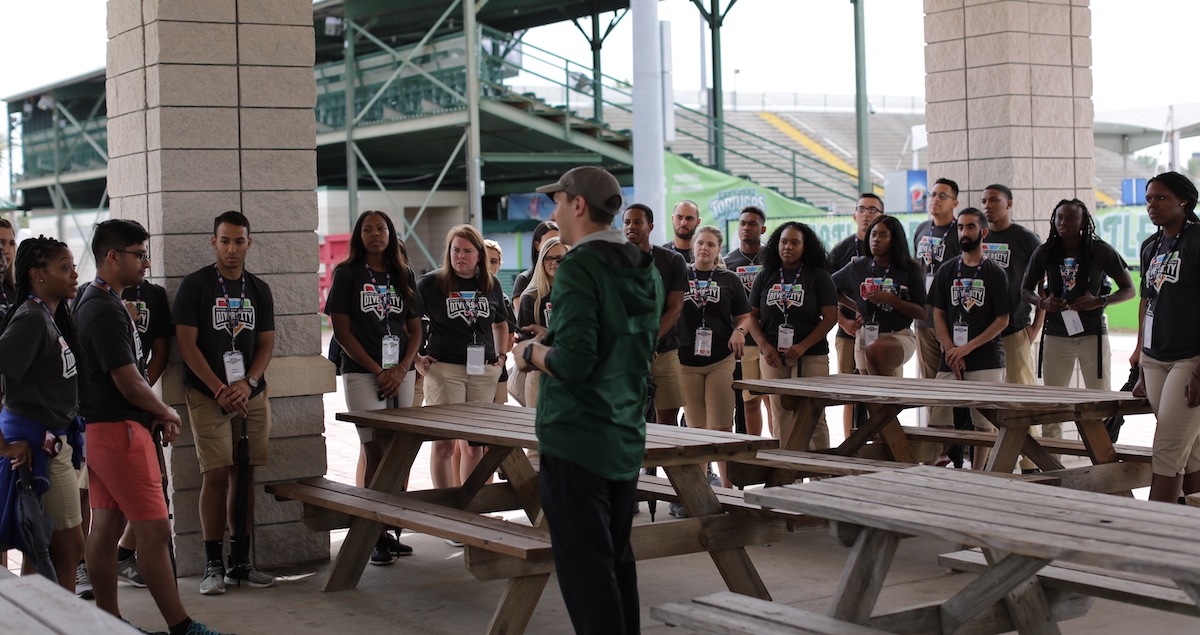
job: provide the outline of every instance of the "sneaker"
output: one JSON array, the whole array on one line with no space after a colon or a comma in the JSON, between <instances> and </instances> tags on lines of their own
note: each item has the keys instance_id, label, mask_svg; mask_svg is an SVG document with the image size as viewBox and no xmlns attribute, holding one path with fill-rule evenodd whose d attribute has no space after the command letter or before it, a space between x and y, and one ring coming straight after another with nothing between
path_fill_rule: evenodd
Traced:
<instances>
[{"instance_id":1,"label":"sneaker","mask_svg":"<svg viewBox=\"0 0 1200 635\"><path fill-rule=\"evenodd\" d=\"M669 514L674 517L679 518L688 518L689 516L685 508L679 503L673 503L675 502L669 504Z\"/></svg>"},{"instance_id":2,"label":"sneaker","mask_svg":"<svg viewBox=\"0 0 1200 635\"><path fill-rule=\"evenodd\" d=\"M266 588L274 586L276 582L275 577L257 570L252 564L244 563L232 567L224 574L224 582L227 584L236 584L239 586L245 585L254 588Z\"/></svg>"},{"instance_id":3,"label":"sneaker","mask_svg":"<svg viewBox=\"0 0 1200 635\"><path fill-rule=\"evenodd\" d=\"M385 531L380 539L385 542L387 550L392 556L399 557L412 555L413 551L412 547L402 543L398 539L399 530L394 530L390 531Z\"/></svg>"},{"instance_id":4,"label":"sneaker","mask_svg":"<svg viewBox=\"0 0 1200 635\"><path fill-rule=\"evenodd\" d=\"M76 595L81 598L86 600L90 600L94 599L94 595L93 586L90 580L86 564L81 562L77 565L76 576Z\"/></svg>"},{"instance_id":5,"label":"sneaker","mask_svg":"<svg viewBox=\"0 0 1200 635\"><path fill-rule=\"evenodd\" d=\"M463 548L465 546L464 543L452 539L446 538L448 539L444 539L445 543L453 547L459 548Z\"/></svg>"},{"instance_id":6,"label":"sneaker","mask_svg":"<svg viewBox=\"0 0 1200 635\"><path fill-rule=\"evenodd\" d=\"M215 595L224 594L226 590L224 578L225 572L223 565L218 561L215 561L207 563L204 577L200 585L200 591L202 595Z\"/></svg>"},{"instance_id":7,"label":"sneaker","mask_svg":"<svg viewBox=\"0 0 1200 635\"><path fill-rule=\"evenodd\" d=\"M135 554L127 559L118 561L117 576L119 581L125 582L139 588L146 588L146 584L142 578Z\"/></svg>"},{"instance_id":8,"label":"sneaker","mask_svg":"<svg viewBox=\"0 0 1200 635\"><path fill-rule=\"evenodd\" d=\"M369 559L369 564L379 566L389 565L395 563L395 556L389 551L385 542L381 538L374 547Z\"/></svg>"},{"instance_id":9,"label":"sneaker","mask_svg":"<svg viewBox=\"0 0 1200 635\"><path fill-rule=\"evenodd\" d=\"M211 629L202 623L193 620L187 631L186 630L185 635L222 635L222 634Z\"/></svg>"},{"instance_id":10,"label":"sneaker","mask_svg":"<svg viewBox=\"0 0 1200 635\"><path fill-rule=\"evenodd\" d=\"M951 459L947 455L943 454L938 457L933 463L933 466L940 467L948 467L951 463Z\"/></svg>"},{"instance_id":11,"label":"sneaker","mask_svg":"<svg viewBox=\"0 0 1200 635\"><path fill-rule=\"evenodd\" d=\"M169 632L153 631L149 631L133 625L126 619L122 618L122 621L138 632L148 635L169 635Z\"/></svg>"}]
</instances>

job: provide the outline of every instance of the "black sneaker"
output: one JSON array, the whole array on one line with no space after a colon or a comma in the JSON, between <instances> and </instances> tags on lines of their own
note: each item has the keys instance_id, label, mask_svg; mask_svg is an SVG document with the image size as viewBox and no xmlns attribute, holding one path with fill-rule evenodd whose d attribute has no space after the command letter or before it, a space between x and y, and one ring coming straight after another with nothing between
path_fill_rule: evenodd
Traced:
<instances>
[{"instance_id":1,"label":"black sneaker","mask_svg":"<svg viewBox=\"0 0 1200 635\"><path fill-rule=\"evenodd\" d=\"M399 557L408 556L412 555L413 551L412 547L398 541L399 530L392 530L386 531L382 534L381 539L386 545L386 549L392 556Z\"/></svg>"},{"instance_id":2,"label":"black sneaker","mask_svg":"<svg viewBox=\"0 0 1200 635\"><path fill-rule=\"evenodd\" d=\"M392 565L395 561L395 556L388 550L385 542L381 538L374 547L369 559L369 564L379 566Z\"/></svg>"}]
</instances>

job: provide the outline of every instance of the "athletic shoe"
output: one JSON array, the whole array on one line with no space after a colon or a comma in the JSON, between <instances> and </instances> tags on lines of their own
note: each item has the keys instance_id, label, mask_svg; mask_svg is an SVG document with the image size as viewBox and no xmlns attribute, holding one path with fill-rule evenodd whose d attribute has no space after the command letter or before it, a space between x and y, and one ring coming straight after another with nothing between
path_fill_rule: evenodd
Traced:
<instances>
[{"instance_id":1,"label":"athletic shoe","mask_svg":"<svg viewBox=\"0 0 1200 635\"><path fill-rule=\"evenodd\" d=\"M186 630L185 635L222 635L222 634L211 629L202 623L193 620L187 631Z\"/></svg>"},{"instance_id":2,"label":"athletic shoe","mask_svg":"<svg viewBox=\"0 0 1200 635\"><path fill-rule=\"evenodd\" d=\"M224 594L226 590L226 584L224 580L225 572L223 565L218 561L212 561L207 563L204 577L200 585L200 592L204 595L215 595Z\"/></svg>"},{"instance_id":3,"label":"athletic shoe","mask_svg":"<svg viewBox=\"0 0 1200 635\"><path fill-rule=\"evenodd\" d=\"M76 576L76 595L81 598L86 600L90 600L94 599L94 595L93 586L90 580L86 564L81 562L77 565Z\"/></svg>"},{"instance_id":4,"label":"athletic shoe","mask_svg":"<svg viewBox=\"0 0 1200 635\"><path fill-rule=\"evenodd\" d=\"M453 547L459 548L463 548L465 546L464 543L452 539L446 538L448 539L444 539L445 543Z\"/></svg>"},{"instance_id":5,"label":"athletic shoe","mask_svg":"<svg viewBox=\"0 0 1200 635\"><path fill-rule=\"evenodd\" d=\"M147 635L169 635L169 632L155 631L149 631L133 625L126 619L122 618L122 621L138 632Z\"/></svg>"},{"instance_id":6,"label":"athletic shoe","mask_svg":"<svg viewBox=\"0 0 1200 635\"><path fill-rule=\"evenodd\" d=\"M674 517L679 518L688 518L689 516L685 508L679 503L673 502L669 504L669 514Z\"/></svg>"},{"instance_id":7,"label":"athletic shoe","mask_svg":"<svg viewBox=\"0 0 1200 635\"><path fill-rule=\"evenodd\" d=\"M934 461L933 466L940 467L947 467L951 465L951 460L946 454L941 455Z\"/></svg>"},{"instance_id":8,"label":"athletic shoe","mask_svg":"<svg viewBox=\"0 0 1200 635\"><path fill-rule=\"evenodd\" d=\"M146 584L142 578L135 554L127 559L118 561L117 576L119 581L125 582L139 588L146 588Z\"/></svg>"},{"instance_id":9,"label":"athletic shoe","mask_svg":"<svg viewBox=\"0 0 1200 635\"><path fill-rule=\"evenodd\" d=\"M381 538L374 547L369 559L369 564L379 566L390 565L395 562L395 556L387 549L386 545Z\"/></svg>"},{"instance_id":10,"label":"athletic shoe","mask_svg":"<svg viewBox=\"0 0 1200 635\"><path fill-rule=\"evenodd\" d=\"M413 551L412 547L398 541L399 529L396 530L386 531L381 535L381 540L385 542L387 551L393 556L397 557L408 556L412 555Z\"/></svg>"},{"instance_id":11,"label":"athletic shoe","mask_svg":"<svg viewBox=\"0 0 1200 635\"><path fill-rule=\"evenodd\" d=\"M275 577L257 570L252 564L244 563L232 567L225 573L224 580L225 584L236 584L239 586L245 585L254 588L266 588L274 586L276 582Z\"/></svg>"}]
</instances>

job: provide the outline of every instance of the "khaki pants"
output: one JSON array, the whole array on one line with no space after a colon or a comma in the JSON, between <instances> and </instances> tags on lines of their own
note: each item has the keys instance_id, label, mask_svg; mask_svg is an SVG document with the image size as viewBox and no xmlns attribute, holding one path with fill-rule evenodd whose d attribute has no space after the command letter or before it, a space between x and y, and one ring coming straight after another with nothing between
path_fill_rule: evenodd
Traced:
<instances>
[{"instance_id":1,"label":"khaki pants","mask_svg":"<svg viewBox=\"0 0 1200 635\"><path fill-rule=\"evenodd\" d=\"M1170 362L1157 361L1143 352L1141 359L1146 395L1155 413L1157 421L1153 444L1152 470L1155 475L1174 476L1183 473L1190 474L1200 471L1200 408L1188 408L1184 391L1200 358L1196 357Z\"/></svg>"},{"instance_id":2,"label":"khaki pants","mask_svg":"<svg viewBox=\"0 0 1200 635\"><path fill-rule=\"evenodd\" d=\"M919 327L915 328L917 343L920 377L928 379L936 377L942 361L943 353L940 343L937 338L936 329L932 327Z\"/></svg>"},{"instance_id":3,"label":"khaki pants","mask_svg":"<svg viewBox=\"0 0 1200 635\"><path fill-rule=\"evenodd\" d=\"M1024 328L1001 338L1006 360L1005 376L1004 381L1012 384L1035 385L1036 381L1034 369L1034 362L1031 352L1031 343Z\"/></svg>"},{"instance_id":4,"label":"khaki pants","mask_svg":"<svg viewBox=\"0 0 1200 635\"><path fill-rule=\"evenodd\" d=\"M1111 356L1107 335L1064 337L1046 335L1043 342L1043 380L1045 385L1066 387L1070 385L1077 361L1086 389L1110 390L1111 369L1108 361ZM1041 425L1043 437L1062 438L1062 423L1054 423ZM1097 338L1102 338L1103 357L1098 357ZM1098 376L1099 359L1105 360L1103 377Z\"/></svg>"},{"instance_id":5,"label":"khaki pants","mask_svg":"<svg viewBox=\"0 0 1200 635\"><path fill-rule=\"evenodd\" d=\"M735 392L732 388L733 376L736 358L731 354L722 360L705 366L693 366L681 365L682 386L685 399L684 411L688 426L713 430L728 430L732 428L735 405Z\"/></svg>"},{"instance_id":6,"label":"khaki pants","mask_svg":"<svg viewBox=\"0 0 1200 635\"><path fill-rule=\"evenodd\" d=\"M954 429L953 407L929 407L928 427L935 428ZM968 371L963 373L964 381L976 381L997 383L1002 381L1004 372L1002 368ZM971 409L970 413L975 429L982 431L995 431L994 425L975 409ZM927 450L917 457L920 462L927 463L938 457L940 445L927 444ZM944 371L937 374L936 379L955 379L954 372Z\"/></svg>"},{"instance_id":7,"label":"khaki pants","mask_svg":"<svg viewBox=\"0 0 1200 635\"><path fill-rule=\"evenodd\" d=\"M780 379L800 377L829 376L829 360L827 355L802 356L798 363L787 364L780 355L783 365L779 368L771 368L764 359L760 359L760 371L763 379ZM790 412L784 410L781 395L771 394L769 400L773 421L776 428L777 438L786 439L791 430L793 419ZM829 432L824 412L821 412L815 432L807 450L825 449L829 447Z\"/></svg>"}]
</instances>

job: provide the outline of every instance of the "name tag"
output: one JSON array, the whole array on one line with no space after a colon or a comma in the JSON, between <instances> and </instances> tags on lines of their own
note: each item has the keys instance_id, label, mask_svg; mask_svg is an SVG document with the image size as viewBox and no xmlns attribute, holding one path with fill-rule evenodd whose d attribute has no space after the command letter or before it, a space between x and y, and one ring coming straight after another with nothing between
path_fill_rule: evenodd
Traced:
<instances>
[{"instance_id":1,"label":"name tag","mask_svg":"<svg viewBox=\"0 0 1200 635\"><path fill-rule=\"evenodd\" d=\"M482 375L485 371L485 346L476 344L467 346L467 375Z\"/></svg>"},{"instance_id":2,"label":"name tag","mask_svg":"<svg viewBox=\"0 0 1200 635\"><path fill-rule=\"evenodd\" d=\"M778 343L777 348L779 352L784 353L794 344L794 329L790 326L785 325L778 328Z\"/></svg>"},{"instance_id":3,"label":"name tag","mask_svg":"<svg viewBox=\"0 0 1200 635\"><path fill-rule=\"evenodd\" d=\"M1152 347L1153 314L1148 312L1144 316L1143 325L1143 348L1148 349Z\"/></svg>"},{"instance_id":4,"label":"name tag","mask_svg":"<svg viewBox=\"0 0 1200 635\"><path fill-rule=\"evenodd\" d=\"M694 352L694 356L707 357L712 355L713 333L712 329L706 328L698 328L695 333Z\"/></svg>"},{"instance_id":5,"label":"name tag","mask_svg":"<svg viewBox=\"0 0 1200 635\"><path fill-rule=\"evenodd\" d=\"M927 293L928 293L933 283L934 279L934 274L927 274L925 278L925 289Z\"/></svg>"},{"instance_id":6,"label":"name tag","mask_svg":"<svg viewBox=\"0 0 1200 635\"><path fill-rule=\"evenodd\" d=\"M245 378L245 373L244 354L237 350L224 353L223 358L223 362L226 379L225 383L231 385Z\"/></svg>"},{"instance_id":7,"label":"name tag","mask_svg":"<svg viewBox=\"0 0 1200 635\"><path fill-rule=\"evenodd\" d=\"M880 333L880 329L878 324L864 324L861 329L863 336L865 346L869 346L875 342L878 338Z\"/></svg>"},{"instance_id":8,"label":"name tag","mask_svg":"<svg viewBox=\"0 0 1200 635\"><path fill-rule=\"evenodd\" d=\"M1061 315L1068 335L1072 336L1084 332L1084 327L1078 311L1072 310L1061 311Z\"/></svg>"},{"instance_id":9,"label":"name tag","mask_svg":"<svg viewBox=\"0 0 1200 635\"><path fill-rule=\"evenodd\" d=\"M953 325L953 333L952 338L954 346L963 346L967 344L969 340L969 330L967 324L959 323Z\"/></svg>"},{"instance_id":10,"label":"name tag","mask_svg":"<svg viewBox=\"0 0 1200 635\"><path fill-rule=\"evenodd\" d=\"M388 335L383 338L382 343L382 361L381 366L385 369L389 369L398 365L400 358L400 338L394 335Z\"/></svg>"}]
</instances>

